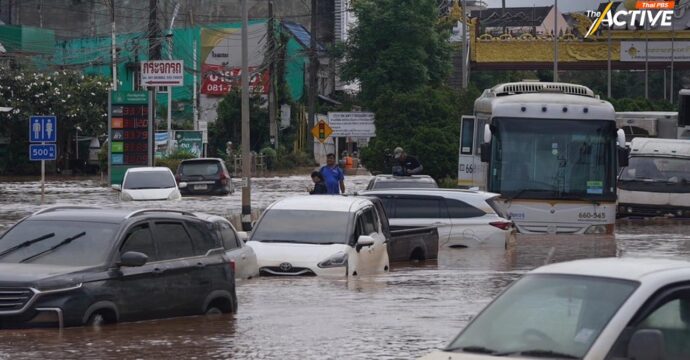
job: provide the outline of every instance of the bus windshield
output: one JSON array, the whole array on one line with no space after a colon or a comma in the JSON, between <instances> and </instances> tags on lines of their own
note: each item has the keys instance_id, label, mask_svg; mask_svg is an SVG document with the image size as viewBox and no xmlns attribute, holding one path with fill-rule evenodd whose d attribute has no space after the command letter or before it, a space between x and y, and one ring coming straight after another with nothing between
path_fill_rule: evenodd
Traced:
<instances>
[{"instance_id":1,"label":"bus windshield","mask_svg":"<svg viewBox=\"0 0 690 360\"><path fill-rule=\"evenodd\" d=\"M492 156L490 164L489 191L499 193L506 198L597 200L616 200L615 182L616 126L614 121L599 120L500 118L493 118L494 137L492 143Z\"/></svg>"}]
</instances>

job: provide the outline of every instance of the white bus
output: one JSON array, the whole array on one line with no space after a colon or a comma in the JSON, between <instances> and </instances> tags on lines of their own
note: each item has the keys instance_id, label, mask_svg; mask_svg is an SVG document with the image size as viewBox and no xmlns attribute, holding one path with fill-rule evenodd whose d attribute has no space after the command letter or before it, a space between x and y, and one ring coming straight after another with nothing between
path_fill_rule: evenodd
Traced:
<instances>
[{"instance_id":1,"label":"white bus","mask_svg":"<svg viewBox=\"0 0 690 360\"><path fill-rule=\"evenodd\" d=\"M458 183L462 187L475 187L500 194L511 217L521 233L578 234L613 234L616 216L616 179L619 161L623 167L627 161L624 131L617 130L615 112L611 104L596 97L590 89L584 86L562 83L520 82L502 84L487 90L475 101L474 116L463 116L461 120Z\"/></svg>"}]
</instances>

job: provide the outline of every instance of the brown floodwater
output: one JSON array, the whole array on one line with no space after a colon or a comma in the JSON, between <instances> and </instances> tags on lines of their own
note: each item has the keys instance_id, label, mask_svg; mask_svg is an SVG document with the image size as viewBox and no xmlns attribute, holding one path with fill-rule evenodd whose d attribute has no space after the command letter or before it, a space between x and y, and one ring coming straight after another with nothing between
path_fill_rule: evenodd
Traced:
<instances>
[{"instance_id":1,"label":"brown floodwater","mask_svg":"<svg viewBox=\"0 0 690 360\"><path fill-rule=\"evenodd\" d=\"M260 278L238 283L239 310L237 314L208 317L191 317L111 325L94 328L7 330L0 332L0 359L169 359L406 359L415 358L446 345L480 309L505 287L526 272L546 262L605 256L654 256L686 259L690 257L690 220L623 220L618 223L616 237L562 236L519 236L517 245L507 250L482 250L445 249L440 252L438 261L419 264L407 263L392 264L390 273L347 281L316 278ZM130 208L159 206L176 207L222 215L237 213L241 207L239 191L227 197L201 197L185 198L179 203L120 204L114 192L87 179L47 183L47 201L52 204L83 204ZM38 183L29 182L0 182L0 232L20 218L40 208ZM307 176L253 179L252 206L259 209L280 198L301 193L310 180ZM369 178L365 176L348 177L346 184L349 192L364 189Z\"/></svg>"}]
</instances>

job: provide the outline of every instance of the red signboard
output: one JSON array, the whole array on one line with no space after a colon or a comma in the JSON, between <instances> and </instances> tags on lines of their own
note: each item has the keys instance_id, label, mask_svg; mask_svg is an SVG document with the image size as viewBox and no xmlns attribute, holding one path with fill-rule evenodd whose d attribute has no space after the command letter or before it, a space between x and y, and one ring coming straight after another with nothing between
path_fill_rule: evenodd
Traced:
<instances>
[{"instance_id":1,"label":"red signboard","mask_svg":"<svg viewBox=\"0 0 690 360\"><path fill-rule=\"evenodd\" d=\"M202 69L203 78L201 90L201 94L222 96L240 86L241 80L241 68L229 68L219 65L213 65L203 64ZM263 72L257 72L257 67L249 67L250 76L249 87L250 92L254 93L267 94L269 87L269 74L267 70Z\"/></svg>"}]
</instances>

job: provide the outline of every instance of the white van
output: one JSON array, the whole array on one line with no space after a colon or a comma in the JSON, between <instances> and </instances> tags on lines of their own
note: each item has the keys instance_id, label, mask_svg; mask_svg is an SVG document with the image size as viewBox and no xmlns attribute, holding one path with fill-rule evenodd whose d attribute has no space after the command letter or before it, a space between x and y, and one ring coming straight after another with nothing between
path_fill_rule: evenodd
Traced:
<instances>
[{"instance_id":1,"label":"white van","mask_svg":"<svg viewBox=\"0 0 690 360\"><path fill-rule=\"evenodd\" d=\"M643 216L647 217L660 216L690 217L690 140L682 140L647 138L634 138L631 143L631 153L628 167L622 169L618 181L618 217Z\"/></svg>"}]
</instances>

